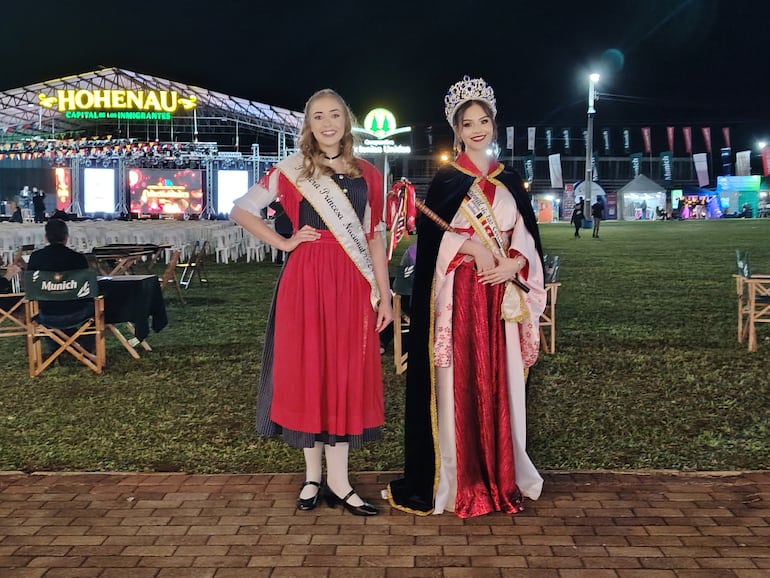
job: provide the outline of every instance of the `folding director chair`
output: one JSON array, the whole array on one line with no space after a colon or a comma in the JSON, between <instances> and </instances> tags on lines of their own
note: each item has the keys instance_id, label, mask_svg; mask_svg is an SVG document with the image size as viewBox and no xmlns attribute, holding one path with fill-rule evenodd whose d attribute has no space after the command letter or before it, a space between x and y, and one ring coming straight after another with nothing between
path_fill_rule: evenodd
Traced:
<instances>
[{"instance_id":1,"label":"folding director chair","mask_svg":"<svg viewBox=\"0 0 770 578\"><path fill-rule=\"evenodd\" d=\"M30 377L38 376L58 358L66 352L96 373L102 373L106 358L105 340L104 301L98 294L97 273L91 269L58 272L32 271L25 272L26 316L28 360ZM66 319L66 314L54 316L44 315L45 321L41 318L40 304L46 302L72 302L74 312L78 311L78 306L87 299L93 302L93 308L85 319ZM93 338L93 351L89 350L79 341L84 337L89 340Z\"/></svg>"},{"instance_id":2,"label":"folding director chair","mask_svg":"<svg viewBox=\"0 0 770 578\"><path fill-rule=\"evenodd\" d=\"M7 293L5 294L0 294L0 337L25 336L27 331L24 313L24 293Z\"/></svg>"},{"instance_id":3,"label":"folding director chair","mask_svg":"<svg viewBox=\"0 0 770 578\"><path fill-rule=\"evenodd\" d=\"M738 273L734 275L736 282L736 289L738 309L738 319L737 330L739 343L747 342L748 351L757 351L758 347L756 332L756 325L762 323L770 323L770 275L764 274L753 274L749 263L748 252L736 250L736 262Z\"/></svg>"},{"instance_id":4,"label":"folding director chair","mask_svg":"<svg viewBox=\"0 0 770 578\"><path fill-rule=\"evenodd\" d=\"M551 354L555 353L556 340L556 305L558 294L558 289L561 285L559 281L559 270L560 260L558 256L550 256L546 255L544 258L544 271L546 294L546 307L540 318L540 326L541 346L545 353Z\"/></svg>"},{"instance_id":5,"label":"folding director chair","mask_svg":"<svg viewBox=\"0 0 770 578\"><path fill-rule=\"evenodd\" d=\"M208 242L205 240L200 240L195 243L192 255L187 263L178 263L176 266L182 270L178 285L187 289L196 275L197 275L200 284L208 287L208 280L204 268L205 260L208 247Z\"/></svg>"},{"instance_id":6,"label":"folding director chair","mask_svg":"<svg viewBox=\"0 0 770 578\"><path fill-rule=\"evenodd\" d=\"M393 283L393 298L394 318L393 325L394 359L396 374L400 375L406 371L408 356L408 345L405 341L408 337L410 329L411 298L413 290L414 268L413 253L406 253L401 263L398 267ZM404 304L408 305L405 311Z\"/></svg>"}]
</instances>

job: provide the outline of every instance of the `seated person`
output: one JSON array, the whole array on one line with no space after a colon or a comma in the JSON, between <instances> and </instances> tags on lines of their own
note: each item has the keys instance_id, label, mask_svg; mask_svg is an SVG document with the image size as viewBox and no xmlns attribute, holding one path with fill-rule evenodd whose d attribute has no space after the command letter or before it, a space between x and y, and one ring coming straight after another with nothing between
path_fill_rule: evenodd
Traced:
<instances>
[{"instance_id":1,"label":"seated person","mask_svg":"<svg viewBox=\"0 0 770 578\"><path fill-rule=\"evenodd\" d=\"M64 221L70 220L69 219L69 215L64 211L60 209L57 209L52 213L51 218L58 219Z\"/></svg>"},{"instance_id":2,"label":"seated person","mask_svg":"<svg viewBox=\"0 0 770 578\"><path fill-rule=\"evenodd\" d=\"M67 247L68 235L68 226L63 220L51 218L45 225L45 234L49 245L32 253L27 264L27 271L50 271L55 272L88 269L88 262L84 255ZM38 318L41 323L55 327L71 327L87 319L93 315L93 302L89 298L75 301L62 301L40 302L40 308ZM82 344L89 348L87 343Z\"/></svg>"}]
</instances>

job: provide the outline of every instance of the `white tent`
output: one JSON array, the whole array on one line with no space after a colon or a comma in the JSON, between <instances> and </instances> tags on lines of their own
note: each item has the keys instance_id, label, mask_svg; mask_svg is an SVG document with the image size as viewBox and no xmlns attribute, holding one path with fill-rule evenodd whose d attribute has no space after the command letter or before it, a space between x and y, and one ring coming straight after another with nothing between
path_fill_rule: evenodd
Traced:
<instances>
[{"instance_id":1,"label":"white tent","mask_svg":"<svg viewBox=\"0 0 770 578\"><path fill-rule=\"evenodd\" d=\"M641 173L617 191L619 195L627 192L636 193L640 193L657 194L666 192L666 188L660 185L651 179Z\"/></svg>"},{"instance_id":2,"label":"white tent","mask_svg":"<svg viewBox=\"0 0 770 578\"><path fill-rule=\"evenodd\" d=\"M585 206L589 207L596 202L598 196L606 196L606 191L598 182L594 181L591 184L590 198ZM574 195L576 200L580 197L586 198L587 187L584 179L575 186Z\"/></svg>"},{"instance_id":3,"label":"white tent","mask_svg":"<svg viewBox=\"0 0 770 578\"><path fill-rule=\"evenodd\" d=\"M625 220L655 220L655 210L659 207L666 211L666 188L644 175L640 174L617 191L618 197L619 218Z\"/></svg>"}]
</instances>

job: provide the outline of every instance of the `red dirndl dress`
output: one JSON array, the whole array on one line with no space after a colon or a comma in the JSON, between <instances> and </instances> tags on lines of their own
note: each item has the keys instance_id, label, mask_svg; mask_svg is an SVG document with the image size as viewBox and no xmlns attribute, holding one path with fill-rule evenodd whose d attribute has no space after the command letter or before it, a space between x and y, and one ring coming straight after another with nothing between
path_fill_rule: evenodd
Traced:
<instances>
[{"instance_id":1,"label":"red dirndl dress","mask_svg":"<svg viewBox=\"0 0 770 578\"><path fill-rule=\"evenodd\" d=\"M266 350L272 349L272 397L270 401L270 420L282 431L284 439L291 445L308 446L308 440L328 443L347 442L358 448L362 442L379 438L384 415L379 334L375 331L376 315L370 300L370 286L333 235L306 201L299 201L297 230L308 223L321 231L320 240L300 244L287 258L277 289L274 306L274 332L266 337ZM344 179L351 203L362 219L367 202L366 180L335 176Z\"/></svg>"}]
</instances>

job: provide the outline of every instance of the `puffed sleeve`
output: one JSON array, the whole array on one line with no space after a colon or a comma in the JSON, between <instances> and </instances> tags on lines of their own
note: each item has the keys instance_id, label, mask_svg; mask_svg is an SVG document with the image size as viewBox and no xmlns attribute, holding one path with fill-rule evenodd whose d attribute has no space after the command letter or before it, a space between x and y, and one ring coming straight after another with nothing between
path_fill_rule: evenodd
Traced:
<instances>
[{"instance_id":1,"label":"puffed sleeve","mask_svg":"<svg viewBox=\"0 0 770 578\"><path fill-rule=\"evenodd\" d=\"M363 175L367 184L367 191L369 207L365 219L364 225L367 237L369 239L373 238L375 234L385 231L385 223L383 219L384 205L383 176L371 163L359 159L359 165L363 171Z\"/></svg>"},{"instance_id":2,"label":"puffed sleeve","mask_svg":"<svg viewBox=\"0 0 770 578\"><path fill-rule=\"evenodd\" d=\"M279 191L280 171L271 168L264 176L247 191L245 195L235 200L234 205L254 215L261 216L261 212L279 197Z\"/></svg>"}]
</instances>

